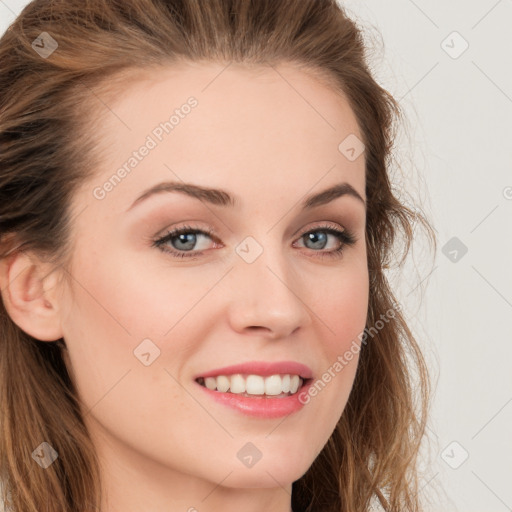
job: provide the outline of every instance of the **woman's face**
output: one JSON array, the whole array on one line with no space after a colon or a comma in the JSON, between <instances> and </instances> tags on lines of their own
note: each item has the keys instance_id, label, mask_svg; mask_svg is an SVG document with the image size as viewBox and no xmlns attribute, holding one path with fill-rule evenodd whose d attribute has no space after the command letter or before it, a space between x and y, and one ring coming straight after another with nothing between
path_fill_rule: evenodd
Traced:
<instances>
[{"instance_id":1,"label":"woman's face","mask_svg":"<svg viewBox=\"0 0 512 512\"><path fill-rule=\"evenodd\" d=\"M308 469L329 438L346 405L357 366L356 340L365 327L369 287L365 238L365 162L357 140L363 138L347 101L304 72L291 67L249 69L205 64L148 72L146 81L127 86L105 112L98 135L103 162L95 176L79 189L73 200L72 253L69 284L62 288L62 330L67 346L66 361L84 404L85 419L113 484L136 478L140 486L164 486L181 481L184 488L215 489L208 500L225 488L287 488ZM280 395L296 384L296 376L309 378L294 396ZM340 192L323 195L305 206L311 196L341 184ZM352 346L353 359L338 363ZM347 232L356 242L343 241ZM166 236L177 228L184 232Z\"/></svg>"}]
</instances>

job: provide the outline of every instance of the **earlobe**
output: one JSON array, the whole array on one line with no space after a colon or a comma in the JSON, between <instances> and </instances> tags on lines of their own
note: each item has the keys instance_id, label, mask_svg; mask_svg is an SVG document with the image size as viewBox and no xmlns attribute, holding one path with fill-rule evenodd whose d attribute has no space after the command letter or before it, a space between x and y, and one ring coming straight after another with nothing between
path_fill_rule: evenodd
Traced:
<instances>
[{"instance_id":1,"label":"earlobe","mask_svg":"<svg viewBox=\"0 0 512 512\"><path fill-rule=\"evenodd\" d=\"M60 320L59 307L57 299L57 287L58 283L57 272L52 270L48 263L43 262L31 253L22 251L18 251L0 261L0 287L4 306L13 322L25 332L36 339L43 341L55 341L63 336Z\"/></svg>"}]
</instances>

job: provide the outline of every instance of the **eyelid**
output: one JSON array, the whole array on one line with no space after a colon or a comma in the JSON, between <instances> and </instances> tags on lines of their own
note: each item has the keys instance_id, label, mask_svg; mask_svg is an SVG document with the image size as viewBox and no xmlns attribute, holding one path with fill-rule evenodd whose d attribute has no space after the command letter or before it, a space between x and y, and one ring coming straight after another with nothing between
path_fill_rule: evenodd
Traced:
<instances>
[{"instance_id":1,"label":"eyelid","mask_svg":"<svg viewBox=\"0 0 512 512\"><path fill-rule=\"evenodd\" d=\"M188 224L180 225L175 228L168 228L162 233L155 236L152 240L156 242L172 234L174 236L182 232L199 232L208 236L215 240L219 240L216 236L213 229L209 227L205 228ZM299 238L303 236L311 231L328 227L340 232L349 232L345 228L336 223L329 221L318 221L315 225L304 228L301 230L297 230L292 236Z\"/></svg>"},{"instance_id":2,"label":"eyelid","mask_svg":"<svg viewBox=\"0 0 512 512\"><path fill-rule=\"evenodd\" d=\"M318 221L315 225L302 229L295 233L300 233L296 236L301 237L311 231L317 230L321 230L323 228L331 228L337 231L346 232L347 230L342 226L336 223L329 221Z\"/></svg>"}]
</instances>

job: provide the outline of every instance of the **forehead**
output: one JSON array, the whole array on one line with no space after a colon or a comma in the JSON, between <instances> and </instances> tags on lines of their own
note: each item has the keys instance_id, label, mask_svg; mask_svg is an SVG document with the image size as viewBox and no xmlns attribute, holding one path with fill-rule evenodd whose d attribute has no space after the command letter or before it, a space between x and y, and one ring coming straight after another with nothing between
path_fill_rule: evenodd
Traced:
<instances>
[{"instance_id":1,"label":"forehead","mask_svg":"<svg viewBox=\"0 0 512 512\"><path fill-rule=\"evenodd\" d=\"M139 71L136 80L127 80L125 86L116 80L117 94L112 94L102 114L97 135L102 155L101 165L91 186L103 183L124 166L122 182L109 193L108 202L112 205L128 205L140 190L162 179L180 179L213 187L229 188L237 195L243 195L249 189L257 199L259 184L264 183L261 193L268 195L275 188L286 188L298 198L325 176L320 188L342 181L349 181L364 197L364 155L351 163L339 150L340 143L350 135L362 139L355 116L343 94L334 90L323 79L311 72L291 65L269 66L248 66L237 64L187 63ZM145 146L152 147L143 157L133 155Z\"/></svg>"}]
</instances>

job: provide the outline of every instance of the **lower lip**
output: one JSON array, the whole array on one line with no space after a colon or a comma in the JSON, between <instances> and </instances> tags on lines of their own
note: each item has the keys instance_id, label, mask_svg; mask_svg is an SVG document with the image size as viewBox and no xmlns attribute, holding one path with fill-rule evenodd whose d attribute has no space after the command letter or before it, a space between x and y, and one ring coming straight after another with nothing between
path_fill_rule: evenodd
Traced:
<instances>
[{"instance_id":1,"label":"lower lip","mask_svg":"<svg viewBox=\"0 0 512 512\"><path fill-rule=\"evenodd\" d=\"M216 401L249 416L264 418L277 418L287 416L300 410L305 405L299 400L299 396L305 392L311 384L312 380L303 385L295 394L286 397L278 398L270 396L262 396L248 397L233 393L215 391L198 384L204 391L209 396Z\"/></svg>"}]
</instances>

